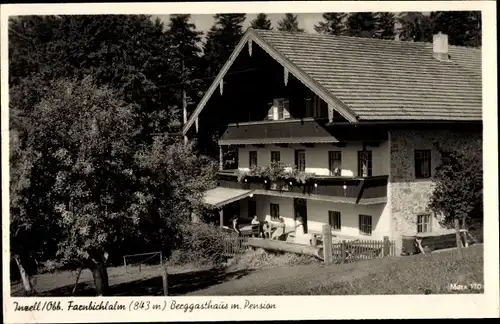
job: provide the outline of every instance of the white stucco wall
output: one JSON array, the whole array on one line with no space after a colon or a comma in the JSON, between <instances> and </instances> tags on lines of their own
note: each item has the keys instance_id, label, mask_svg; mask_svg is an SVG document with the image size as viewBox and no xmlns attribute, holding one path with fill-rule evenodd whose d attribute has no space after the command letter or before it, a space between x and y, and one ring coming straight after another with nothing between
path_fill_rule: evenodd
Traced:
<instances>
[{"instance_id":1,"label":"white stucco wall","mask_svg":"<svg viewBox=\"0 0 500 324\"><path fill-rule=\"evenodd\" d=\"M322 224L328 224L328 210L341 212L341 230L337 233L350 236L360 236L366 239L381 240L385 236L390 236L390 205L386 204L368 205L338 204L330 202L315 200L307 200L307 213L308 229L314 231L321 232ZM267 220L270 221L270 203L279 204L280 216L284 218L287 232L293 230L295 225L294 216L293 198L289 198L270 196L256 195L255 197L257 208L257 215L261 221ZM363 236L359 234L359 214L369 215L372 216L372 225L373 227L371 236ZM247 202L242 201L241 206L241 215L246 215Z\"/></svg>"},{"instance_id":2,"label":"white stucco wall","mask_svg":"<svg viewBox=\"0 0 500 324\"><path fill-rule=\"evenodd\" d=\"M249 145L239 149L239 159L238 163L240 170L248 170L249 166L249 151L257 151L257 165L264 166L269 164L271 160L271 151L279 151L281 162L285 165L294 165L295 161L295 149L305 150L306 156L306 172L313 173L320 175L329 175L329 156L328 151L341 151L342 159L342 176L357 176L358 160L357 162L358 151L362 150L362 145L360 141L359 143L349 143L344 147L337 147L330 144L317 144L313 147L306 147L302 145L291 145L285 148L274 145L267 145L262 148L256 147ZM372 151L372 176L389 175L389 166L388 141L384 141L377 147L368 146L367 149Z\"/></svg>"}]
</instances>

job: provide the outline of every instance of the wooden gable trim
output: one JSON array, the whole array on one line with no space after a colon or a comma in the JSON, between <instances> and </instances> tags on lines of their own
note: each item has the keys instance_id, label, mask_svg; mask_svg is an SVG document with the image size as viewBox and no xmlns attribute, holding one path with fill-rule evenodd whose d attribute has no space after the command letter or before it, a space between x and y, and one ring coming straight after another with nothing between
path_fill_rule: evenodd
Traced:
<instances>
[{"instance_id":1,"label":"wooden gable trim","mask_svg":"<svg viewBox=\"0 0 500 324\"><path fill-rule=\"evenodd\" d=\"M184 126L183 129L183 134L186 134L189 129L192 125L194 121L198 116L201 112L212 95L218 86L220 88L222 94L222 85L223 78L230 68L248 41L252 34L247 32L242 38L233 51L228 60L227 60L209 88L205 93L192 115Z\"/></svg>"},{"instance_id":2,"label":"wooden gable trim","mask_svg":"<svg viewBox=\"0 0 500 324\"><path fill-rule=\"evenodd\" d=\"M258 45L274 59L283 66L287 73L290 73L299 80L307 87L350 122L356 122L357 118L356 114L342 102L330 94L325 88L320 85L311 77L286 58L258 35L255 31L249 29L238 43L231 55L224 65L203 97L195 110L183 128L183 134L186 134L188 130L192 125L205 106L215 90L221 83L224 77L244 47L250 40Z\"/></svg>"},{"instance_id":3,"label":"wooden gable trim","mask_svg":"<svg viewBox=\"0 0 500 324\"><path fill-rule=\"evenodd\" d=\"M317 95L341 114L346 119L351 122L356 122L357 118L356 114L342 102L338 99L332 96L329 91L320 85L311 77L300 69L270 45L262 39L256 33L252 31L253 38L254 42L258 45L285 68L290 73L299 80L314 93Z\"/></svg>"}]
</instances>

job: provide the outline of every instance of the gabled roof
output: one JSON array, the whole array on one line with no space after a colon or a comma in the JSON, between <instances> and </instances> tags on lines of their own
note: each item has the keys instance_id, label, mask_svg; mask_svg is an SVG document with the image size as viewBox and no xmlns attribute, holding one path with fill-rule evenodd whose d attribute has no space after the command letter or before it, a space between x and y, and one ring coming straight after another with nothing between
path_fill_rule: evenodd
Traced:
<instances>
[{"instance_id":1,"label":"gabled roof","mask_svg":"<svg viewBox=\"0 0 500 324\"><path fill-rule=\"evenodd\" d=\"M185 126L184 135L189 129L224 76L245 45L250 41L261 47L295 76L348 120L352 122L380 120L410 120L478 121L482 120L482 94L481 49L453 46L449 46L450 61L439 61L433 57L433 43L410 42L301 33L291 33L275 31L249 29L239 43Z\"/></svg>"}]
</instances>

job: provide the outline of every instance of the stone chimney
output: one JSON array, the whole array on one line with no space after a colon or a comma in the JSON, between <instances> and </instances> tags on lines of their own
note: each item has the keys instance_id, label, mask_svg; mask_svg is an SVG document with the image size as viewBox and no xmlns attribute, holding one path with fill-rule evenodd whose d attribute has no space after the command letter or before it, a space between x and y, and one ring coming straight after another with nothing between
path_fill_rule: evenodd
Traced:
<instances>
[{"instance_id":1,"label":"stone chimney","mask_svg":"<svg viewBox=\"0 0 500 324\"><path fill-rule=\"evenodd\" d=\"M441 61L447 61L449 60L448 47L448 35L447 35L440 32L437 34L433 35L433 53L435 58Z\"/></svg>"}]
</instances>

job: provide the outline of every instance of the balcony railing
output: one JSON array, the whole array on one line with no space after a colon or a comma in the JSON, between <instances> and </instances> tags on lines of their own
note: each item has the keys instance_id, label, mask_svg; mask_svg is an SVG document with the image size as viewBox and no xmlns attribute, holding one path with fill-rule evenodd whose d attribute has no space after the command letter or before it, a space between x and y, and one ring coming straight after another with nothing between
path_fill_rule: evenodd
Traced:
<instances>
[{"instance_id":1,"label":"balcony railing","mask_svg":"<svg viewBox=\"0 0 500 324\"><path fill-rule=\"evenodd\" d=\"M225 170L218 173L218 178L219 186L228 188L256 190L271 192L281 192L305 195L310 195L351 198L357 201L379 198L385 198L387 194L387 184L388 176L354 177L313 175L306 183L301 183L291 180L279 180L271 181L265 178L248 176L242 179L239 170Z\"/></svg>"}]
</instances>

